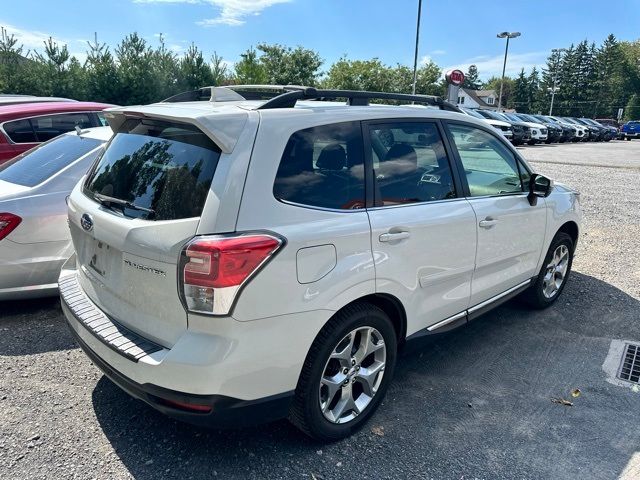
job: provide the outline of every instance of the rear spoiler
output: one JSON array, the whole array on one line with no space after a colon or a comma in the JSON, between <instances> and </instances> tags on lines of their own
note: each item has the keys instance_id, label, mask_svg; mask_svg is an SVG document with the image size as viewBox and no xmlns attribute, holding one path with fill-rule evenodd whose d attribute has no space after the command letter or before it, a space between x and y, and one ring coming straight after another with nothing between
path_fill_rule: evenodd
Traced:
<instances>
[{"instance_id":1,"label":"rear spoiler","mask_svg":"<svg viewBox=\"0 0 640 480\"><path fill-rule=\"evenodd\" d=\"M126 120L132 118L146 118L191 124L198 128L216 143L223 153L231 153L235 147L238 139L244 129L248 116L248 112L241 110L226 112L220 115L210 113L206 114L199 112L201 116L189 117L166 115L169 111L160 104L147 106L137 107L135 111L126 109L127 107L104 111L104 115L114 134L118 132Z\"/></svg>"}]
</instances>

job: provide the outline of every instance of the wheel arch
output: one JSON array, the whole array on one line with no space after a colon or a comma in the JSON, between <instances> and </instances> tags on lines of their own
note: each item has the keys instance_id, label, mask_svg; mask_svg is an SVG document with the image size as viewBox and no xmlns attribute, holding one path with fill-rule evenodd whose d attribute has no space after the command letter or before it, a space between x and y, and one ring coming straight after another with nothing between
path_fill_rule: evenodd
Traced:
<instances>
[{"instance_id":1,"label":"wheel arch","mask_svg":"<svg viewBox=\"0 0 640 480\"><path fill-rule=\"evenodd\" d=\"M579 228L576 222L572 221L567 221L558 229L557 233L565 233L571 237L573 244L573 248L575 252L579 236Z\"/></svg>"},{"instance_id":2,"label":"wheel arch","mask_svg":"<svg viewBox=\"0 0 640 480\"><path fill-rule=\"evenodd\" d=\"M390 294L384 293L374 293L357 298L345 305L339 310L334 315L350 305L357 303L368 303L381 309L390 319L394 328L399 345L403 343L406 337L407 323L406 311L400 300L396 297Z\"/></svg>"}]
</instances>

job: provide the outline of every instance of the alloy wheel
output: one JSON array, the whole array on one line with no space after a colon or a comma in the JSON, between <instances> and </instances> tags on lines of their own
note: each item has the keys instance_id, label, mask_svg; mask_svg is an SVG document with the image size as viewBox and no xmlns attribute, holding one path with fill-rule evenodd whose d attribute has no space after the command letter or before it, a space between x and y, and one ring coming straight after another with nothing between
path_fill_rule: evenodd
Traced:
<instances>
[{"instance_id":1,"label":"alloy wheel","mask_svg":"<svg viewBox=\"0 0 640 480\"><path fill-rule=\"evenodd\" d=\"M569 261L569 250L567 246L562 244L556 248L550 261L546 267L546 273L543 279L542 288L543 293L546 298L550 299L557 295L561 288L567 276Z\"/></svg>"},{"instance_id":2,"label":"alloy wheel","mask_svg":"<svg viewBox=\"0 0 640 480\"><path fill-rule=\"evenodd\" d=\"M336 424L342 424L351 421L363 412L369 405L380 387L384 373L387 356L387 352L383 337L378 330L372 327L364 326L353 330L341 339L332 351L325 365L319 387L319 403L323 416L329 421Z\"/></svg>"}]
</instances>

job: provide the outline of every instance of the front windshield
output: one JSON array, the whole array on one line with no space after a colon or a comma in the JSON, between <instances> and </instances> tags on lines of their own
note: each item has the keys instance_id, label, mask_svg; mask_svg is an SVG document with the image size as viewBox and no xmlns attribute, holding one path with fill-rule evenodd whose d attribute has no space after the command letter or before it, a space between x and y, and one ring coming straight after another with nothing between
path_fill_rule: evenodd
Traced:
<instances>
[{"instance_id":1,"label":"front windshield","mask_svg":"<svg viewBox=\"0 0 640 480\"><path fill-rule=\"evenodd\" d=\"M580 124L584 126L589 126L588 122L584 121L583 119L579 119L575 118L576 123Z\"/></svg>"},{"instance_id":2,"label":"front windshield","mask_svg":"<svg viewBox=\"0 0 640 480\"><path fill-rule=\"evenodd\" d=\"M509 122L511 121L502 114L502 113L491 111L483 111L491 118L497 120Z\"/></svg>"},{"instance_id":3,"label":"front windshield","mask_svg":"<svg viewBox=\"0 0 640 480\"><path fill-rule=\"evenodd\" d=\"M482 119L486 119L485 117L476 111L472 109L464 108L461 109L467 114L474 117Z\"/></svg>"},{"instance_id":4,"label":"front windshield","mask_svg":"<svg viewBox=\"0 0 640 480\"><path fill-rule=\"evenodd\" d=\"M529 115L525 114L519 114L518 116L522 119L528 122L539 123L539 120Z\"/></svg>"},{"instance_id":5,"label":"front windshield","mask_svg":"<svg viewBox=\"0 0 640 480\"><path fill-rule=\"evenodd\" d=\"M522 122L522 119L521 119L514 114L512 113L506 113L506 112L501 114L509 120L511 121Z\"/></svg>"},{"instance_id":6,"label":"front windshield","mask_svg":"<svg viewBox=\"0 0 640 480\"><path fill-rule=\"evenodd\" d=\"M549 124L554 123L551 120L541 115L534 115L533 117L539 121L546 124Z\"/></svg>"}]
</instances>

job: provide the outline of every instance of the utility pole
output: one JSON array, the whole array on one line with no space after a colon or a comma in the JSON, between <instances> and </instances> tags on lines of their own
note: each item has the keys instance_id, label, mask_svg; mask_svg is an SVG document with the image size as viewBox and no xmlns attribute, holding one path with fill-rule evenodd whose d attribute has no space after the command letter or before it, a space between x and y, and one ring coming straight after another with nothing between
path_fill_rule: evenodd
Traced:
<instances>
[{"instance_id":1,"label":"utility pole","mask_svg":"<svg viewBox=\"0 0 640 480\"><path fill-rule=\"evenodd\" d=\"M522 34L519 32L505 32L507 31L497 34L497 38L507 38L506 43L502 74L500 86L500 90L498 107L498 111L500 111L502 107L502 99L504 79L505 74L508 51L509 41L512 38L517 38Z\"/></svg>"},{"instance_id":2,"label":"utility pole","mask_svg":"<svg viewBox=\"0 0 640 480\"><path fill-rule=\"evenodd\" d=\"M422 4L422 0L418 0L418 8L417 21L416 32L415 51L414 60L413 79L412 94L416 95L417 71L418 54L419 46L419 37L421 14Z\"/></svg>"},{"instance_id":3,"label":"utility pole","mask_svg":"<svg viewBox=\"0 0 640 480\"><path fill-rule=\"evenodd\" d=\"M561 54L563 52L567 50L564 47L559 49L552 49L552 53L555 57L555 61L553 82L553 86L551 89L551 94L552 94L549 112L549 116L551 116L553 111L554 101L555 96L557 89L557 79Z\"/></svg>"}]
</instances>

